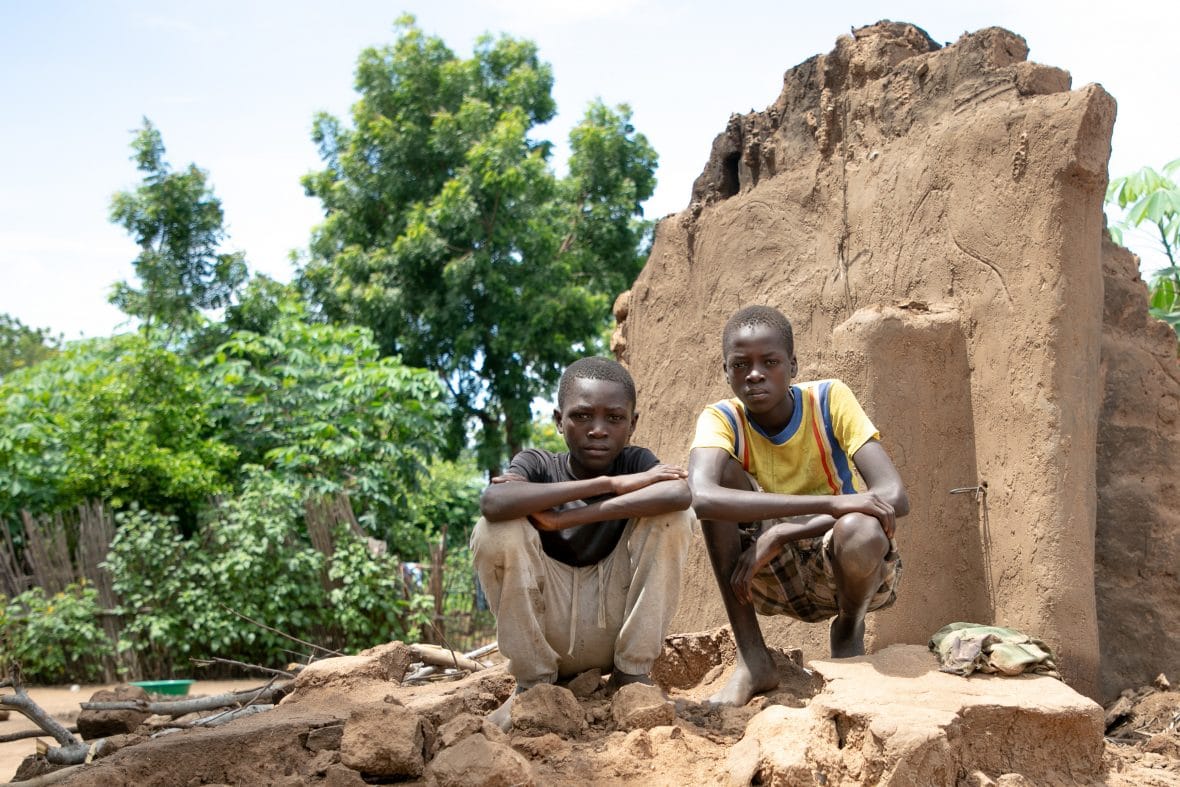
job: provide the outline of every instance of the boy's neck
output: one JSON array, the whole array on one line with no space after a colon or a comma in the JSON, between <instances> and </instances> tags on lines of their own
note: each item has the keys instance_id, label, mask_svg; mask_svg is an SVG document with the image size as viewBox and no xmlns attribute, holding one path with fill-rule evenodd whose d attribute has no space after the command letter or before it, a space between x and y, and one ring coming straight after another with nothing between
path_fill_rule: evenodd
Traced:
<instances>
[{"instance_id":1,"label":"boy's neck","mask_svg":"<svg viewBox=\"0 0 1180 787\"><path fill-rule=\"evenodd\" d=\"M768 434L777 434L787 427L793 418L796 404L792 386L788 388L784 399L787 405L785 415L771 418L770 422L764 421L762 417L750 412L747 407L747 417ZM770 418L770 413L763 417Z\"/></svg>"}]
</instances>

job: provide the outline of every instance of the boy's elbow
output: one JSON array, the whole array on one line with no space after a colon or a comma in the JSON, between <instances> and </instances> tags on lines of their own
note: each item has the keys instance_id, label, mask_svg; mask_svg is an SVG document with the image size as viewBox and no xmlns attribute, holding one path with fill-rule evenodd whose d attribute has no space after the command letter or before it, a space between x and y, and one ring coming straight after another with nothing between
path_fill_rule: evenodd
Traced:
<instances>
[{"instance_id":1,"label":"boy's elbow","mask_svg":"<svg viewBox=\"0 0 1180 787\"><path fill-rule=\"evenodd\" d=\"M670 502L674 506L673 510L685 510L693 505L693 495L687 483L683 481L679 481L676 485L675 493Z\"/></svg>"},{"instance_id":2,"label":"boy's elbow","mask_svg":"<svg viewBox=\"0 0 1180 787\"><path fill-rule=\"evenodd\" d=\"M908 496L904 489L900 489L893 504L895 516L900 517L906 516L910 511L910 504Z\"/></svg>"},{"instance_id":3,"label":"boy's elbow","mask_svg":"<svg viewBox=\"0 0 1180 787\"><path fill-rule=\"evenodd\" d=\"M503 517L502 505L501 507L496 500L496 495L492 491L492 487L488 487L480 496L479 505L480 511L482 516L489 521L497 521Z\"/></svg>"},{"instance_id":4,"label":"boy's elbow","mask_svg":"<svg viewBox=\"0 0 1180 787\"><path fill-rule=\"evenodd\" d=\"M706 488L695 488L690 486L690 503L697 518L703 520L711 520L721 518L719 510L713 497Z\"/></svg>"}]
</instances>

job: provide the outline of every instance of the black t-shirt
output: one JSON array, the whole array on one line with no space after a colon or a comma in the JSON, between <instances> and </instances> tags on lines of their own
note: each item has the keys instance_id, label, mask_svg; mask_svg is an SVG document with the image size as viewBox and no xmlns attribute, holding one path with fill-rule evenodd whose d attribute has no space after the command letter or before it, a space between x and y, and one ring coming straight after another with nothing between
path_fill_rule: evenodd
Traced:
<instances>
[{"instance_id":1,"label":"black t-shirt","mask_svg":"<svg viewBox=\"0 0 1180 787\"><path fill-rule=\"evenodd\" d=\"M617 545L628 520L623 519L590 523L552 532L541 530L540 535L543 550L548 557L570 566L579 567L595 564L607 557ZM579 480L571 473L568 453L557 454L539 449L524 449L513 458L506 472L521 476L533 483L547 483ZM604 474L608 476L626 475L646 471L660 462L649 449L627 445ZM557 507L562 510L596 502L611 497L604 495L572 502Z\"/></svg>"}]
</instances>

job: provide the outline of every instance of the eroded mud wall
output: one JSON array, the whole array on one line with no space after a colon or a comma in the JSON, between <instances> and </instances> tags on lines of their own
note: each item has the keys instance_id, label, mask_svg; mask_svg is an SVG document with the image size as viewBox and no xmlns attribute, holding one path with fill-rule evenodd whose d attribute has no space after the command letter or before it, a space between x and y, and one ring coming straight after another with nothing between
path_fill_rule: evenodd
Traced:
<instances>
[{"instance_id":1,"label":"eroded mud wall","mask_svg":"<svg viewBox=\"0 0 1180 787\"><path fill-rule=\"evenodd\" d=\"M1104 245L1105 303L1101 358L1104 395L1098 430L1096 584L1101 651L1101 688L1104 697L1113 697L1124 688L1146 685L1161 671L1170 676L1180 675L1180 367L1176 359L1176 335L1166 324L1148 317L1145 285L1138 275L1138 261L1130 252L1107 241Z\"/></svg>"},{"instance_id":2,"label":"eroded mud wall","mask_svg":"<svg viewBox=\"0 0 1180 787\"><path fill-rule=\"evenodd\" d=\"M842 376L857 390L910 489L914 509L898 531L906 569L899 602L869 624L869 647L900 641L920 643L946 621L985 618L1038 634L1059 650L1069 682L1087 694L1097 694L1099 649L1094 590L1095 440L1100 405L1099 350L1102 321L1101 211L1115 102L1098 85L1070 91L1068 73L1027 62L1024 39L998 28L977 32L942 50L915 26L881 23L840 38L834 51L787 71L780 98L764 112L733 117L716 142L688 209L660 222L652 255L628 296L621 300L617 350L635 374L643 413L636 439L669 461L686 462L695 418L704 404L729 395L721 372L720 329L738 306L760 302L780 307L795 323L801 379ZM676 630L703 629L725 621L702 544L695 543ZM809 657L826 654L826 627L764 619L769 642L803 646ZM987 493L950 495L951 488L983 486Z\"/></svg>"}]
</instances>

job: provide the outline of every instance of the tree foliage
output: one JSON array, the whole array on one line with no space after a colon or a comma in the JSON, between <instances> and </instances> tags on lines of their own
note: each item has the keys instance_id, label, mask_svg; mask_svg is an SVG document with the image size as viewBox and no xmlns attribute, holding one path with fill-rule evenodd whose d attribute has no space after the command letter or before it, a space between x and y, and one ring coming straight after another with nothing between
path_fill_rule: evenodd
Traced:
<instances>
[{"instance_id":1,"label":"tree foliage","mask_svg":"<svg viewBox=\"0 0 1180 787\"><path fill-rule=\"evenodd\" d=\"M40 513L65 509L89 499L102 499L117 508L133 501L158 511L177 515L190 527L207 497L229 489L228 473L238 455L234 447L218 439L209 405L215 390L194 361L164 348L149 334L130 334L71 343L61 353L27 369L18 370L0 380L0 516L16 514L21 508Z\"/></svg>"},{"instance_id":2,"label":"tree foliage","mask_svg":"<svg viewBox=\"0 0 1180 787\"><path fill-rule=\"evenodd\" d=\"M164 157L165 150L160 132L145 118L132 144L136 166L144 175L143 183L133 191L118 192L112 199L109 219L125 228L141 249L133 264L141 285L138 289L125 282L116 283L109 300L129 315L140 318L147 327L162 326L174 333L192 329L201 310L225 307L247 275L242 253L224 253L217 251L225 236L222 207L207 183L208 174L191 164L182 172L173 172Z\"/></svg>"},{"instance_id":3,"label":"tree foliage","mask_svg":"<svg viewBox=\"0 0 1180 787\"><path fill-rule=\"evenodd\" d=\"M31 366L55 354L60 348L62 336L53 337L48 328L35 329L25 325L19 319L7 314L0 314L0 378L14 370Z\"/></svg>"},{"instance_id":4,"label":"tree foliage","mask_svg":"<svg viewBox=\"0 0 1180 787\"><path fill-rule=\"evenodd\" d=\"M559 179L550 165L551 144L530 135L555 115L550 67L540 60L532 43L507 37L480 37L470 59L457 58L440 39L424 35L409 17L400 20L393 45L365 50L359 58L351 129L327 114L317 117L314 133L326 169L304 177L306 191L322 201L326 218L313 234L310 258L301 271L301 284L329 318L371 327L383 353L400 355L408 364L433 369L448 387L453 407L450 438L452 452L463 443L468 424L477 423L480 461L492 470L529 435L532 398L550 393L563 366L593 345L609 317L612 298L631 283L643 263L639 252L649 227L637 218L654 188L655 152L630 123L630 109L594 103L570 136L569 175Z\"/></svg>"},{"instance_id":5,"label":"tree foliage","mask_svg":"<svg viewBox=\"0 0 1180 787\"><path fill-rule=\"evenodd\" d=\"M405 516L408 495L415 490L432 453L440 447L446 414L438 378L424 370L407 367L394 357L381 358L369 330L355 326L307 323L296 304L287 303L267 334L239 330L206 361L206 368L216 388L215 407L224 438L236 447L245 465L256 465L300 483L306 496L348 492L361 509L361 518L375 535L388 538L395 522Z\"/></svg>"},{"instance_id":6,"label":"tree foliage","mask_svg":"<svg viewBox=\"0 0 1180 787\"><path fill-rule=\"evenodd\" d=\"M1150 227L1169 265L1154 273L1149 294L1149 308L1154 317L1167 321L1180 335L1180 268L1177 264L1176 254L1180 248L1180 188L1173 179L1180 170L1180 158L1165 165L1162 174L1147 166L1129 175L1113 179L1108 187L1107 202L1115 204L1124 211L1124 219L1110 227L1111 234L1116 242L1122 243L1127 230L1145 225Z\"/></svg>"}]
</instances>

